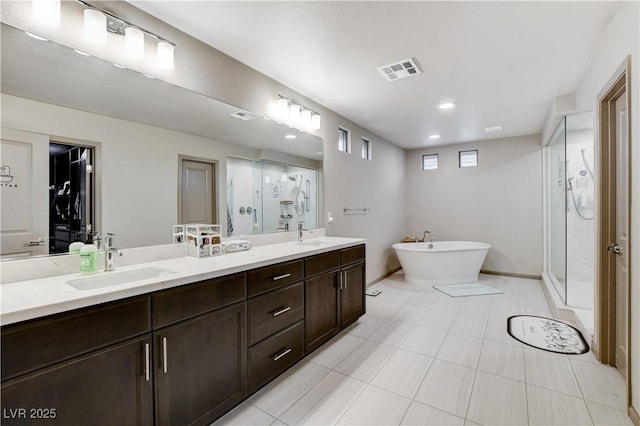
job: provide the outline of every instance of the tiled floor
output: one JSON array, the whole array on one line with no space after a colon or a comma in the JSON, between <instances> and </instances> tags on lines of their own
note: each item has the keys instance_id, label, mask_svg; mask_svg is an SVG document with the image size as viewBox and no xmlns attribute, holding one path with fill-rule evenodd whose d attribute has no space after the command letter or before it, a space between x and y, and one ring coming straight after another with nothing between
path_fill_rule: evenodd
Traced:
<instances>
[{"instance_id":1,"label":"tiled floor","mask_svg":"<svg viewBox=\"0 0 640 426\"><path fill-rule=\"evenodd\" d=\"M481 274L482 283L504 290L504 294L453 299L434 290L421 288L405 283L400 273L373 286L383 291L378 297L367 297L367 315L218 421L216 424L267 425L280 424L432 425L527 425L632 425L625 412L625 384L617 370L597 363L592 354L573 356L554 354L524 346L506 334L506 318L512 314L529 314L551 316L538 281Z\"/></svg>"}]
</instances>

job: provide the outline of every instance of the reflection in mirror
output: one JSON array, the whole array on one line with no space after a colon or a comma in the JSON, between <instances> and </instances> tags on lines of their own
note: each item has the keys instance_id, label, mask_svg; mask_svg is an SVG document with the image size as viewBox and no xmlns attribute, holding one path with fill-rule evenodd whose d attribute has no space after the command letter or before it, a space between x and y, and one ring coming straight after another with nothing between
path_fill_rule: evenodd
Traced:
<instances>
[{"instance_id":1,"label":"reflection in mirror","mask_svg":"<svg viewBox=\"0 0 640 426\"><path fill-rule=\"evenodd\" d=\"M165 244L170 240L171 226L178 222L177 188L179 156L184 155L218 161L221 167L217 173L218 221L226 230L226 188L226 157L234 156L258 160L288 158L284 162L321 170L322 140L316 136L283 126L237 107L128 69L116 68L112 63L96 57L79 55L70 48L51 41L40 41L27 36L23 31L2 23L1 44L1 67L3 156L8 149L7 136L32 150L34 163L23 166L24 188L32 188L18 200L31 210L45 211L46 220L40 230L30 229L22 233L13 233L21 256L43 253L28 249L30 242L47 241L56 235L49 233L50 226L48 157L50 142L94 148L95 195L92 206L94 215L93 231L116 233L117 247L125 248ZM260 224L258 231L275 232L276 225ZM3 187L1 192L4 218L8 191ZM7 252L4 247L6 230L2 221L3 255ZM26 206L26 200L38 201L33 206ZM286 134L295 134L296 140L286 139ZM300 194L308 192L303 182ZM321 194L317 194L315 203L321 203ZM25 227L16 216L16 226ZM15 174L21 169L14 166Z\"/></svg>"},{"instance_id":2,"label":"reflection in mirror","mask_svg":"<svg viewBox=\"0 0 640 426\"><path fill-rule=\"evenodd\" d=\"M318 171L313 169L268 161L256 161L230 157L227 161L227 233L234 236L292 230L296 230L298 222L303 222L305 228L317 228L317 189Z\"/></svg>"}]
</instances>

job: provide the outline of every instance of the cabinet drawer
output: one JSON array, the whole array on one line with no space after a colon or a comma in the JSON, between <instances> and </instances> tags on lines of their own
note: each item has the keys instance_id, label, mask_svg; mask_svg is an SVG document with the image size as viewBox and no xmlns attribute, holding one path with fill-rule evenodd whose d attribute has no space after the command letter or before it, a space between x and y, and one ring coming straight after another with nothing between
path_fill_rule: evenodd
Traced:
<instances>
[{"instance_id":1,"label":"cabinet drawer","mask_svg":"<svg viewBox=\"0 0 640 426\"><path fill-rule=\"evenodd\" d=\"M158 292L153 294L153 323L155 329L208 312L218 308L244 300L246 296L245 281L244 273L232 275L203 281Z\"/></svg>"},{"instance_id":2,"label":"cabinet drawer","mask_svg":"<svg viewBox=\"0 0 640 426\"><path fill-rule=\"evenodd\" d=\"M252 345L287 326L302 319L304 315L304 303L303 282L291 286L264 294L249 300L249 345Z\"/></svg>"},{"instance_id":3,"label":"cabinet drawer","mask_svg":"<svg viewBox=\"0 0 640 426\"><path fill-rule=\"evenodd\" d=\"M249 373L250 393L252 393L287 369L303 357L304 351L304 331L303 322L301 321L294 325L250 348L249 351Z\"/></svg>"},{"instance_id":4,"label":"cabinet drawer","mask_svg":"<svg viewBox=\"0 0 640 426\"><path fill-rule=\"evenodd\" d=\"M253 296L303 280L303 260L294 261L278 264L273 266L269 266L253 270L247 273L247 283L249 296Z\"/></svg>"},{"instance_id":5,"label":"cabinet drawer","mask_svg":"<svg viewBox=\"0 0 640 426\"><path fill-rule=\"evenodd\" d=\"M358 246L347 248L341 250L341 263L343 266L365 260L365 245L358 245Z\"/></svg>"},{"instance_id":6,"label":"cabinet drawer","mask_svg":"<svg viewBox=\"0 0 640 426\"><path fill-rule=\"evenodd\" d=\"M2 327L2 380L17 376L136 336L151 331L150 308L150 296L143 296L72 311L28 322Z\"/></svg>"},{"instance_id":7,"label":"cabinet drawer","mask_svg":"<svg viewBox=\"0 0 640 426\"><path fill-rule=\"evenodd\" d=\"M336 269L340 268L340 250L330 252L311 256L305 259L305 276L308 277Z\"/></svg>"}]
</instances>

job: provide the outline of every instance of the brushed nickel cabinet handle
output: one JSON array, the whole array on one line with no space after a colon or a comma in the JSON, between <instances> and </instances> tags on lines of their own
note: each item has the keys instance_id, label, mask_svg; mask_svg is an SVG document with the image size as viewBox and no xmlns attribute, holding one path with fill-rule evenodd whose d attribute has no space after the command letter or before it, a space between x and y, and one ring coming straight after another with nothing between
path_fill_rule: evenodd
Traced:
<instances>
[{"instance_id":1,"label":"brushed nickel cabinet handle","mask_svg":"<svg viewBox=\"0 0 640 426\"><path fill-rule=\"evenodd\" d=\"M167 359L167 338L163 336L162 341L162 355L163 353L162 365L163 373L167 373L168 372Z\"/></svg>"},{"instance_id":2,"label":"brushed nickel cabinet handle","mask_svg":"<svg viewBox=\"0 0 640 426\"><path fill-rule=\"evenodd\" d=\"M145 343L144 348L144 369L145 381L150 381L150 347L149 343Z\"/></svg>"},{"instance_id":3,"label":"brushed nickel cabinet handle","mask_svg":"<svg viewBox=\"0 0 640 426\"><path fill-rule=\"evenodd\" d=\"M348 285L347 272L348 271L343 271L344 281L344 289L346 290Z\"/></svg>"},{"instance_id":4,"label":"brushed nickel cabinet handle","mask_svg":"<svg viewBox=\"0 0 640 426\"><path fill-rule=\"evenodd\" d=\"M273 356L273 361L276 361L280 359L290 353L292 350L291 348L287 348L280 352L280 353Z\"/></svg>"},{"instance_id":5,"label":"brushed nickel cabinet handle","mask_svg":"<svg viewBox=\"0 0 640 426\"><path fill-rule=\"evenodd\" d=\"M285 274L273 277L274 282L275 281L290 277L291 275L292 274L289 273Z\"/></svg>"},{"instance_id":6,"label":"brushed nickel cabinet handle","mask_svg":"<svg viewBox=\"0 0 640 426\"><path fill-rule=\"evenodd\" d=\"M273 312L273 317L276 317L292 309L291 308L290 306L286 306L288 307L281 308Z\"/></svg>"}]
</instances>

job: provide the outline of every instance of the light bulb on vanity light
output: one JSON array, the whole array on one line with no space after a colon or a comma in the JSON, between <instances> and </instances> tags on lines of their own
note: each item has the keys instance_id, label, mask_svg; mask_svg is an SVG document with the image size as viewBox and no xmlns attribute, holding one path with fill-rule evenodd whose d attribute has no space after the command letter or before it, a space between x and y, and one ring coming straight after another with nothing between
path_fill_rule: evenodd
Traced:
<instances>
[{"instance_id":1,"label":"light bulb on vanity light","mask_svg":"<svg viewBox=\"0 0 640 426\"><path fill-rule=\"evenodd\" d=\"M277 111L278 118L282 119L286 118L289 112L289 101L285 98L279 98L277 101L276 111Z\"/></svg>"},{"instance_id":2,"label":"light bulb on vanity light","mask_svg":"<svg viewBox=\"0 0 640 426\"><path fill-rule=\"evenodd\" d=\"M174 70L174 46L170 43L166 41L162 40L157 43L157 65L161 68L167 70Z\"/></svg>"},{"instance_id":3,"label":"light bulb on vanity light","mask_svg":"<svg viewBox=\"0 0 640 426\"><path fill-rule=\"evenodd\" d=\"M106 15L99 11L94 9L84 9L84 34L86 39L93 43L103 45L107 43L107 26Z\"/></svg>"},{"instance_id":4,"label":"light bulb on vanity light","mask_svg":"<svg viewBox=\"0 0 640 426\"><path fill-rule=\"evenodd\" d=\"M305 128L309 128L311 125L312 116L312 112L306 109L301 112L301 116L300 120L301 124L301 127Z\"/></svg>"},{"instance_id":5,"label":"light bulb on vanity light","mask_svg":"<svg viewBox=\"0 0 640 426\"><path fill-rule=\"evenodd\" d=\"M288 117L291 122L295 124L299 122L301 115L301 106L296 104L291 104L289 108L289 117Z\"/></svg>"},{"instance_id":6,"label":"light bulb on vanity light","mask_svg":"<svg viewBox=\"0 0 640 426\"><path fill-rule=\"evenodd\" d=\"M33 18L39 22L51 27L60 27L60 0L33 0L32 5L32 10Z\"/></svg>"},{"instance_id":7,"label":"light bulb on vanity light","mask_svg":"<svg viewBox=\"0 0 640 426\"><path fill-rule=\"evenodd\" d=\"M313 112L311 119L311 128L314 130L319 130L321 127L321 118L320 114L314 113Z\"/></svg>"},{"instance_id":8,"label":"light bulb on vanity light","mask_svg":"<svg viewBox=\"0 0 640 426\"><path fill-rule=\"evenodd\" d=\"M144 35L143 31L135 27L130 27L125 28L125 48L128 55L137 58L144 58Z\"/></svg>"}]
</instances>

